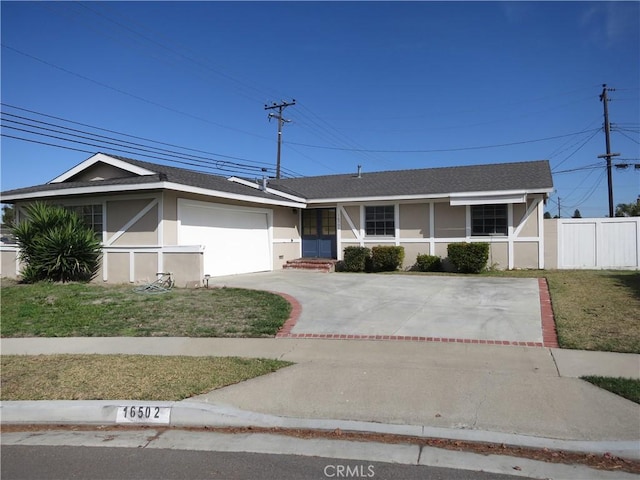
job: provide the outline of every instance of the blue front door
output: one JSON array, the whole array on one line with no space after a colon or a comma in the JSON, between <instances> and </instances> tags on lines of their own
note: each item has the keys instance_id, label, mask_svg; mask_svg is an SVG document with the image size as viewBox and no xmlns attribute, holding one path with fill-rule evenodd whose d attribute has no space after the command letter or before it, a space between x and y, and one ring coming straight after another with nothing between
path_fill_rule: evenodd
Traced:
<instances>
[{"instance_id":1,"label":"blue front door","mask_svg":"<svg viewBox=\"0 0 640 480\"><path fill-rule=\"evenodd\" d=\"M302 255L306 258L328 258L333 259L337 258L336 235L336 210L333 208L325 209L306 209L302 211Z\"/></svg>"}]
</instances>

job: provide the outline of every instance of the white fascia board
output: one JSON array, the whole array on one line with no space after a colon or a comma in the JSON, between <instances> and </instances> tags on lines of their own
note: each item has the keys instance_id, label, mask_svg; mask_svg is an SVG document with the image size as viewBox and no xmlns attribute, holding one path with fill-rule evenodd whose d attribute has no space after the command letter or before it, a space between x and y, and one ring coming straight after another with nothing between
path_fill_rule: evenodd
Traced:
<instances>
[{"instance_id":1,"label":"white fascia board","mask_svg":"<svg viewBox=\"0 0 640 480\"><path fill-rule=\"evenodd\" d=\"M503 204L526 203L527 198L527 194L523 192L519 193L515 193L495 195L461 195L451 196L450 201L450 206L480 205L489 204Z\"/></svg>"},{"instance_id":2,"label":"white fascia board","mask_svg":"<svg viewBox=\"0 0 640 480\"><path fill-rule=\"evenodd\" d=\"M13 201L40 198L56 197L78 195L113 193L133 191L156 190L160 190L164 189L197 194L207 196L237 200L268 205L281 206L296 208L305 208L307 204L281 200L274 200L213 190L197 187L193 187L170 182L156 182L144 184L91 186L59 189L47 191L32 192L2 197L2 201Z\"/></svg>"},{"instance_id":3,"label":"white fascia board","mask_svg":"<svg viewBox=\"0 0 640 480\"><path fill-rule=\"evenodd\" d=\"M205 188L195 187L169 182L163 182L163 188L184 192L216 197L243 201L268 205L283 206L297 208L305 208L307 204L281 200L275 200L239 194L206 189Z\"/></svg>"},{"instance_id":4,"label":"white fascia board","mask_svg":"<svg viewBox=\"0 0 640 480\"><path fill-rule=\"evenodd\" d=\"M91 186L71 188L64 188L53 190L32 192L7 196L3 197L3 200L10 201L22 200L39 198L56 197L102 193L108 193L132 191L152 190L163 189L165 182L156 182L154 183L126 185L113 185Z\"/></svg>"},{"instance_id":5,"label":"white fascia board","mask_svg":"<svg viewBox=\"0 0 640 480\"><path fill-rule=\"evenodd\" d=\"M385 196L357 197L341 197L333 198L311 199L307 200L308 204L342 203L358 203L379 201L384 202L394 202L404 200L422 200L445 199L450 196L447 194L423 195L419 194L417 195L407 195Z\"/></svg>"},{"instance_id":6,"label":"white fascia board","mask_svg":"<svg viewBox=\"0 0 640 480\"><path fill-rule=\"evenodd\" d=\"M65 181L98 162L104 163L138 175L152 175L158 173L131 164L126 162L109 156L102 153L98 153L47 183L60 183Z\"/></svg>"},{"instance_id":7,"label":"white fascia board","mask_svg":"<svg viewBox=\"0 0 640 480\"><path fill-rule=\"evenodd\" d=\"M305 203L306 205L306 199L279 191L279 190L271 188L267 186L265 192L291 200L296 202ZM262 186L255 182L233 176L228 178L228 180L237 183L256 189L262 190Z\"/></svg>"},{"instance_id":8,"label":"white fascia board","mask_svg":"<svg viewBox=\"0 0 640 480\"><path fill-rule=\"evenodd\" d=\"M226 180L256 189L257 189L261 188L259 184L255 182L241 178L233 176L230 177Z\"/></svg>"}]
</instances>

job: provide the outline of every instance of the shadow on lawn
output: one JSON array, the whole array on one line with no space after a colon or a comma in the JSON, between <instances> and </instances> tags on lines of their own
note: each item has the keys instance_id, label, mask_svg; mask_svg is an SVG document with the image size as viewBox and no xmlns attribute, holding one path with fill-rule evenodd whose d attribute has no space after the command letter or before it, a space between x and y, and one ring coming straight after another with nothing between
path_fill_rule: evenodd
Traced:
<instances>
[{"instance_id":1,"label":"shadow on lawn","mask_svg":"<svg viewBox=\"0 0 640 480\"><path fill-rule=\"evenodd\" d=\"M624 288L632 295L637 299L640 300L640 272L636 272L626 273L611 272L606 275L615 281L617 285L618 285Z\"/></svg>"}]
</instances>

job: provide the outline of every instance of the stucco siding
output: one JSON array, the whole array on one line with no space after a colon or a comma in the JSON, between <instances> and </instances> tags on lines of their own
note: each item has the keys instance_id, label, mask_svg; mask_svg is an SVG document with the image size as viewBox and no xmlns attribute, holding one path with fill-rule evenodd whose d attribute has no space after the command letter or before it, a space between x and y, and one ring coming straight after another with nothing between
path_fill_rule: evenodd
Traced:
<instances>
[{"instance_id":1,"label":"stucco siding","mask_svg":"<svg viewBox=\"0 0 640 480\"><path fill-rule=\"evenodd\" d=\"M545 269L558 269L558 223L557 219L544 219L544 261Z\"/></svg>"},{"instance_id":2,"label":"stucco siding","mask_svg":"<svg viewBox=\"0 0 640 480\"><path fill-rule=\"evenodd\" d=\"M100 162L98 162L73 177L73 181L91 181L96 180L118 178L133 177L137 174Z\"/></svg>"},{"instance_id":3,"label":"stucco siding","mask_svg":"<svg viewBox=\"0 0 640 480\"><path fill-rule=\"evenodd\" d=\"M177 211L177 201L178 195L174 192L163 192L162 196L163 208L163 244L173 246L178 244Z\"/></svg>"},{"instance_id":4,"label":"stucco siding","mask_svg":"<svg viewBox=\"0 0 640 480\"><path fill-rule=\"evenodd\" d=\"M201 285L204 279L203 268L203 257L202 253L163 253L164 271L171 272L176 286L181 287L193 286L194 284Z\"/></svg>"},{"instance_id":5,"label":"stucco siding","mask_svg":"<svg viewBox=\"0 0 640 480\"><path fill-rule=\"evenodd\" d=\"M405 253L405 256L402 268L406 271L415 265L417 256L419 254L429 254L429 244L425 243L401 243L401 245L404 249Z\"/></svg>"},{"instance_id":6,"label":"stucco siding","mask_svg":"<svg viewBox=\"0 0 640 480\"><path fill-rule=\"evenodd\" d=\"M16 278L16 264L17 250L11 249L6 250L3 248L0 252L0 276L11 278Z\"/></svg>"},{"instance_id":7,"label":"stucco siding","mask_svg":"<svg viewBox=\"0 0 640 480\"><path fill-rule=\"evenodd\" d=\"M348 241L356 241L356 237L349 223L342 213L341 214L340 222L341 228L340 234L343 242ZM344 209L354 226L359 233L360 227L360 206L345 206Z\"/></svg>"},{"instance_id":8,"label":"stucco siding","mask_svg":"<svg viewBox=\"0 0 640 480\"><path fill-rule=\"evenodd\" d=\"M429 236L429 208L428 204L401 204L399 208L399 222L400 238L424 238Z\"/></svg>"},{"instance_id":9,"label":"stucco siding","mask_svg":"<svg viewBox=\"0 0 640 480\"><path fill-rule=\"evenodd\" d=\"M515 263L514 268L519 269L539 269L538 254L538 242L516 242L514 246L514 251Z\"/></svg>"},{"instance_id":10,"label":"stucco siding","mask_svg":"<svg viewBox=\"0 0 640 480\"><path fill-rule=\"evenodd\" d=\"M158 271L158 253L140 253L138 252L134 254L134 283L148 283L156 280Z\"/></svg>"},{"instance_id":11,"label":"stucco siding","mask_svg":"<svg viewBox=\"0 0 640 480\"><path fill-rule=\"evenodd\" d=\"M447 203L439 202L434 205L435 238L465 238L466 234L466 206L451 206Z\"/></svg>"},{"instance_id":12,"label":"stucco siding","mask_svg":"<svg viewBox=\"0 0 640 480\"><path fill-rule=\"evenodd\" d=\"M109 252L107 255L107 281L110 283L129 283L130 279L129 275L130 271L129 253Z\"/></svg>"},{"instance_id":13,"label":"stucco siding","mask_svg":"<svg viewBox=\"0 0 640 480\"><path fill-rule=\"evenodd\" d=\"M276 270L282 269L282 266L289 260L293 260L301 257L301 246L300 242L292 242L290 243L274 243L273 248L273 269Z\"/></svg>"},{"instance_id":14,"label":"stucco siding","mask_svg":"<svg viewBox=\"0 0 640 480\"><path fill-rule=\"evenodd\" d=\"M142 199L118 200L111 200L107 201L107 237L105 241L109 242L115 234L125 226L154 199L150 198L140 198ZM157 245L157 232L158 206L156 205L141 218L127 229L123 234L111 244L115 245Z\"/></svg>"},{"instance_id":15,"label":"stucco siding","mask_svg":"<svg viewBox=\"0 0 640 480\"><path fill-rule=\"evenodd\" d=\"M489 254L487 265L489 267L503 270L508 268L508 245L505 241L500 243L490 243Z\"/></svg>"},{"instance_id":16,"label":"stucco siding","mask_svg":"<svg viewBox=\"0 0 640 480\"><path fill-rule=\"evenodd\" d=\"M299 240L300 236L298 228L299 220L299 216L298 209L295 209L283 207L275 207L273 210L273 240L282 240L286 239L293 240Z\"/></svg>"},{"instance_id":17,"label":"stucco siding","mask_svg":"<svg viewBox=\"0 0 640 480\"><path fill-rule=\"evenodd\" d=\"M542 208L541 204L537 206L527 218L523 218L527 210L536 200L531 199L525 204L514 204L513 210L514 228L518 228L522 221L524 224L518 237L537 237L539 234L537 209Z\"/></svg>"}]
</instances>

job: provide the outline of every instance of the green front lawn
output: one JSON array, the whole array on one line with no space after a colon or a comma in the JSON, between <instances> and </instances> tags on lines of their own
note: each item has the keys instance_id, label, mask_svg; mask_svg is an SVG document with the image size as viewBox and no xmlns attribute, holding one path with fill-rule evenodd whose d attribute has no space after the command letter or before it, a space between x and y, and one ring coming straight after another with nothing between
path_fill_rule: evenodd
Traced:
<instances>
[{"instance_id":1,"label":"green front lawn","mask_svg":"<svg viewBox=\"0 0 640 480\"><path fill-rule=\"evenodd\" d=\"M22 284L2 278L1 289L1 318L0 333L2 337L28 337L32 336L51 337L82 336L179 336L202 337L263 337L274 336L289 316L291 305L279 295L266 292L231 288L191 289L177 289L161 294L137 294L130 285L63 284L53 283Z\"/></svg>"},{"instance_id":2,"label":"green front lawn","mask_svg":"<svg viewBox=\"0 0 640 480\"><path fill-rule=\"evenodd\" d=\"M621 396L636 403L640 403L640 380L636 379L617 377L586 376L581 378L599 387Z\"/></svg>"}]
</instances>

